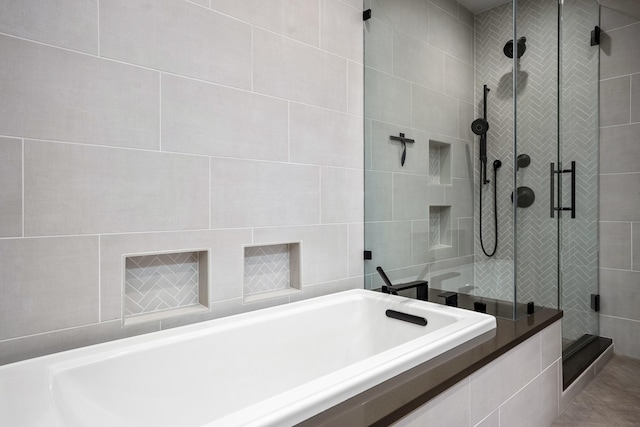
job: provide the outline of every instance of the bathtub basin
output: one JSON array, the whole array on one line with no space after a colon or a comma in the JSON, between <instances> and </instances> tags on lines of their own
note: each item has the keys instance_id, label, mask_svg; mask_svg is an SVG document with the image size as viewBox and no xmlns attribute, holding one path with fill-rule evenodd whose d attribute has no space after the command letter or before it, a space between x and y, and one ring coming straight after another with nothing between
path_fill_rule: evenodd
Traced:
<instances>
[{"instance_id":1,"label":"bathtub basin","mask_svg":"<svg viewBox=\"0 0 640 427\"><path fill-rule=\"evenodd\" d=\"M365 290L352 290L295 303L45 356L0 367L0 416L3 425L15 427L30 426L64 427L193 426L278 426L293 425L492 329L496 324L494 316ZM428 319L424 326L385 316L387 309Z\"/></svg>"}]
</instances>

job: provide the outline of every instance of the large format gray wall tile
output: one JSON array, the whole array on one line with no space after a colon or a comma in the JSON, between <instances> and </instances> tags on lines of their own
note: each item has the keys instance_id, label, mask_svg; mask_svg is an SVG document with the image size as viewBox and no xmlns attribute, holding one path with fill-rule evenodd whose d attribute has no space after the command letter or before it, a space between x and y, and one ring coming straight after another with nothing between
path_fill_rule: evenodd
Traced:
<instances>
[{"instance_id":1,"label":"large format gray wall tile","mask_svg":"<svg viewBox=\"0 0 640 427\"><path fill-rule=\"evenodd\" d=\"M632 24L636 23L640 20L630 16L613 9L606 7L601 7L601 26L602 30L606 32ZM605 2L607 1L601 0L598 2L603 6L607 3ZM614 0L612 1L618 2L618 0Z\"/></svg>"},{"instance_id":2,"label":"large format gray wall tile","mask_svg":"<svg viewBox=\"0 0 640 427\"><path fill-rule=\"evenodd\" d=\"M613 174L600 176L600 220L605 221L640 221L640 173L630 173L628 174Z\"/></svg>"},{"instance_id":3,"label":"large format gray wall tile","mask_svg":"<svg viewBox=\"0 0 640 427\"><path fill-rule=\"evenodd\" d=\"M364 33L364 56L366 66L372 68L388 73L393 73L393 49L394 31L392 27L383 22L374 15L370 20L365 21Z\"/></svg>"},{"instance_id":4,"label":"large format gray wall tile","mask_svg":"<svg viewBox=\"0 0 640 427\"><path fill-rule=\"evenodd\" d=\"M428 206L429 202L428 183L424 176L408 174L396 173L393 176L393 220L428 219Z\"/></svg>"},{"instance_id":5,"label":"large format gray wall tile","mask_svg":"<svg viewBox=\"0 0 640 427\"><path fill-rule=\"evenodd\" d=\"M444 92L445 72L445 55L440 51L423 42L408 36L398 31L394 31L393 38L393 55L391 56L394 75L430 89L440 92Z\"/></svg>"},{"instance_id":6,"label":"large format gray wall tile","mask_svg":"<svg viewBox=\"0 0 640 427\"><path fill-rule=\"evenodd\" d=\"M429 38L429 11L428 2L420 0L395 0L391 1L383 0L371 0L370 7L377 12L372 15L385 23L423 42L427 42Z\"/></svg>"},{"instance_id":7,"label":"large format gray wall tile","mask_svg":"<svg viewBox=\"0 0 640 427\"><path fill-rule=\"evenodd\" d=\"M445 54L445 93L458 99L470 103L474 101L473 93L474 91L474 68L466 63Z\"/></svg>"},{"instance_id":8,"label":"large format gray wall tile","mask_svg":"<svg viewBox=\"0 0 640 427\"><path fill-rule=\"evenodd\" d=\"M363 62L363 40L362 7L356 8L351 7L338 0L321 0L321 30L320 37L322 49L348 59L361 63Z\"/></svg>"},{"instance_id":9,"label":"large format gray wall tile","mask_svg":"<svg viewBox=\"0 0 640 427\"><path fill-rule=\"evenodd\" d=\"M458 133L458 103L456 99L412 84L412 96L411 100L412 110L412 121L414 127L431 132L456 137Z\"/></svg>"},{"instance_id":10,"label":"large format gray wall tile","mask_svg":"<svg viewBox=\"0 0 640 427\"><path fill-rule=\"evenodd\" d=\"M471 425L474 425L492 412L502 403L537 376L540 372L541 357L540 336L536 335L489 364L470 376L471 400L470 405ZM493 390L487 394L486 390Z\"/></svg>"},{"instance_id":11,"label":"large format gray wall tile","mask_svg":"<svg viewBox=\"0 0 640 427\"><path fill-rule=\"evenodd\" d=\"M640 272L600 268L600 276L601 314L640 321L640 311L638 307L640 304Z\"/></svg>"},{"instance_id":12,"label":"large format gray wall tile","mask_svg":"<svg viewBox=\"0 0 640 427\"><path fill-rule=\"evenodd\" d=\"M627 125L613 126L600 129L600 148L599 152L600 166L599 172L604 174L609 173L637 172L640 168L640 145L637 138L640 133L640 124L631 124Z\"/></svg>"},{"instance_id":13,"label":"large format gray wall tile","mask_svg":"<svg viewBox=\"0 0 640 427\"><path fill-rule=\"evenodd\" d=\"M211 223L214 228L242 227L248 225L261 226L316 224L319 222L320 203L320 172L318 166L310 166L211 158Z\"/></svg>"},{"instance_id":14,"label":"large format gray wall tile","mask_svg":"<svg viewBox=\"0 0 640 427\"><path fill-rule=\"evenodd\" d=\"M274 31L315 46L319 46L320 0L245 0L241 1L233 0L211 0L212 9L248 22L259 27Z\"/></svg>"},{"instance_id":15,"label":"large format gray wall tile","mask_svg":"<svg viewBox=\"0 0 640 427\"><path fill-rule=\"evenodd\" d=\"M15 237L22 236L22 141L17 139L4 138L0 138L0 182L2 183L0 187L0 237Z\"/></svg>"},{"instance_id":16,"label":"large format gray wall tile","mask_svg":"<svg viewBox=\"0 0 640 427\"><path fill-rule=\"evenodd\" d=\"M116 232L177 230L208 228L208 162L207 158L172 154L26 140L24 149L25 177L25 236L86 234Z\"/></svg>"},{"instance_id":17,"label":"large format gray wall tile","mask_svg":"<svg viewBox=\"0 0 640 427\"><path fill-rule=\"evenodd\" d=\"M290 103L290 152L291 162L362 169L362 145L361 141L362 127L362 119L351 115L296 103Z\"/></svg>"},{"instance_id":18,"label":"large format gray wall tile","mask_svg":"<svg viewBox=\"0 0 640 427\"><path fill-rule=\"evenodd\" d=\"M630 119L632 123L636 123L640 122L640 74L633 74L631 78L631 115Z\"/></svg>"},{"instance_id":19,"label":"large format gray wall tile","mask_svg":"<svg viewBox=\"0 0 640 427\"><path fill-rule=\"evenodd\" d=\"M627 75L640 72L640 46L637 42L640 38L640 22L614 30L607 31L601 42L600 69L600 78L603 79Z\"/></svg>"},{"instance_id":20,"label":"large format gray wall tile","mask_svg":"<svg viewBox=\"0 0 640 427\"><path fill-rule=\"evenodd\" d=\"M630 123L630 77L626 76L600 82L600 125L602 127L615 125L626 124Z\"/></svg>"},{"instance_id":21,"label":"large format gray wall tile","mask_svg":"<svg viewBox=\"0 0 640 427\"><path fill-rule=\"evenodd\" d=\"M388 221L392 220L393 205L392 198L392 190L393 174L389 173L367 170L365 173L365 219L367 222L376 221Z\"/></svg>"},{"instance_id":22,"label":"large format gray wall tile","mask_svg":"<svg viewBox=\"0 0 640 427\"><path fill-rule=\"evenodd\" d=\"M599 232L600 246L607 249L599 252L599 264L600 268L631 269L631 223L627 222L600 222L599 227Z\"/></svg>"},{"instance_id":23,"label":"large format gray wall tile","mask_svg":"<svg viewBox=\"0 0 640 427\"><path fill-rule=\"evenodd\" d=\"M350 60L348 63L348 90L347 94L348 98L348 113L362 118L364 114L364 98L363 94L364 78L364 65Z\"/></svg>"},{"instance_id":24,"label":"large format gray wall tile","mask_svg":"<svg viewBox=\"0 0 640 427\"><path fill-rule=\"evenodd\" d=\"M253 65L253 89L257 92L323 107L341 111L347 111L347 63L345 59L284 37L262 30L254 28Z\"/></svg>"},{"instance_id":25,"label":"large format gray wall tile","mask_svg":"<svg viewBox=\"0 0 640 427\"><path fill-rule=\"evenodd\" d=\"M154 72L85 55L4 36L0 36L0 91L3 95L3 101L0 105L0 134L107 145L157 149L159 141L159 75Z\"/></svg>"},{"instance_id":26,"label":"large format gray wall tile","mask_svg":"<svg viewBox=\"0 0 640 427\"><path fill-rule=\"evenodd\" d=\"M362 220L364 212L363 201L361 198L353 196L364 186L363 178L364 178L362 170L323 167L321 171L321 217L322 223L356 223Z\"/></svg>"},{"instance_id":27,"label":"large format gray wall tile","mask_svg":"<svg viewBox=\"0 0 640 427\"><path fill-rule=\"evenodd\" d=\"M640 223L632 223L632 247L640 248ZM640 272L640 250L636 250L632 255L632 269Z\"/></svg>"},{"instance_id":28,"label":"large format gray wall tile","mask_svg":"<svg viewBox=\"0 0 640 427\"><path fill-rule=\"evenodd\" d=\"M411 84L404 80L375 70L370 68L365 68L365 93L367 93L367 98L365 104L365 117L402 126L411 127Z\"/></svg>"},{"instance_id":29,"label":"large format gray wall tile","mask_svg":"<svg viewBox=\"0 0 640 427\"><path fill-rule=\"evenodd\" d=\"M474 44L473 39L473 29L440 9L436 7L429 7L429 43L433 46L447 53L468 64L473 64L473 57L474 53L473 48Z\"/></svg>"},{"instance_id":30,"label":"large format gray wall tile","mask_svg":"<svg viewBox=\"0 0 640 427\"><path fill-rule=\"evenodd\" d=\"M1 0L0 5L0 32L38 41L70 49L94 54L98 54L98 2L83 0L56 0L36 2L21 0Z\"/></svg>"},{"instance_id":31,"label":"large format gray wall tile","mask_svg":"<svg viewBox=\"0 0 640 427\"><path fill-rule=\"evenodd\" d=\"M550 425L557 416L559 412L558 402L560 386L559 381L560 376L559 371L560 362L556 362L544 371L532 381L500 407L500 425L509 426L516 425L524 427L534 427Z\"/></svg>"},{"instance_id":32,"label":"large format gray wall tile","mask_svg":"<svg viewBox=\"0 0 640 427\"><path fill-rule=\"evenodd\" d=\"M600 335L606 337L612 338L615 344L615 353L621 355L640 359L640 341L637 339L640 334L640 321L615 317L606 315L600 315Z\"/></svg>"},{"instance_id":33,"label":"large format gray wall tile","mask_svg":"<svg viewBox=\"0 0 640 427\"><path fill-rule=\"evenodd\" d=\"M288 161L288 107L285 101L226 87L168 75L162 75L162 149L169 151L244 158Z\"/></svg>"},{"instance_id":34,"label":"large format gray wall tile","mask_svg":"<svg viewBox=\"0 0 640 427\"><path fill-rule=\"evenodd\" d=\"M100 2L100 47L101 55L123 61L236 87L251 89L251 61L252 35L251 26L233 19L184 1L158 0L152 2L143 0L112 0Z\"/></svg>"},{"instance_id":35,"label":"large format gray wall tile","mask_svg":"<svg viewBox=\"0 0 640 427\"><path fill-rule=\"evenodd\" d=\"M0 300L0 339L5 339L94 323L98 322L98 238L94 236L86 237L70 237L29 239L8 239L0 240L0 270L3 274L3 279L0 283L0 293L4 296Z\"/></svg>"}]
</instances>

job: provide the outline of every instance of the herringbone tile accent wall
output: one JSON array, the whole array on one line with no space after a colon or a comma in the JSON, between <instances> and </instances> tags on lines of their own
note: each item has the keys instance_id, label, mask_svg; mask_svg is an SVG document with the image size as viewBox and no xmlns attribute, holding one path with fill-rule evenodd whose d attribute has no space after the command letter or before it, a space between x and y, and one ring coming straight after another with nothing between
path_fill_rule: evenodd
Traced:
<instances>
[{"instance_id":1,"label":"herringbone tile accent wall","mask_svg":"<svg viewBox=\"0 0 640 427\"><path fill-rule=\"evenodd\" d=\"M125 316L144 314L181 307L194 305L198 303L199 288L198 271L198 252L179 253L126 257L126 263L124 305Z\"/></svg>"},{"instance_id":2,"label":"herringbone tile accent wall","mask_svg":"<svg viewBox=\"0 0 640 427\"><path fill-rule=\"evenodd\" d=\"M276 245L249 247L245 248L244 275L244 296L253 295L278 290L290 288L290 252L288 243L287 244Z\"/></svg>"},{"instance_id":3,"label":"herringbone tile accent wall","mask_svg":"<svg viewBox=\"0 0 640 427\"><path fill-rule=\"evenodd\" d=\"M558 222L549 218L549 163L558 163L557 142L561 137L561 162L577 162L577 219L562 219L563 306L572 309L564 315L576 318L563 323L570 329L568 336L577 335L580 328L592 325L591 312L585 302L590 290L597 287L597 277L592 268L597 265L598 171L597 103L598 51L589 45L589 34L594 25L593 2L589 0L569 0L564 2L562 42L563 46L562 89L558 100L558 58L556 48L559 37L557 4L556 0L523 0L518 2L518 34L527 38L527 49L517 66L518 152L531 156L531 165L517 171L517 185L531 187L536 195L536 202L530 208L518 209L517 246L517 267L518 300L553 307L558 305ZM514 254L513 237L513 213L511 204L512 180L513 107L512 102L512 61L503 54L502 47L512 36L512 10L509 3L475 15L476 117L482 116L482 88L485 83L491 90L488 96L488 148L489 166L495 158L503 161L498 177L498 208L499 242L497 254L489 260L481 251L478 231L475 235L476 270L475 275L476 293L493 297L512 299L512 281L504 279L512 269ZM484 247L493 248L493 185L484 185L482 197L483 211L478 212L479 186L479 165L476 161L474 193L475 201L475 229L479 231L479 219L482 214ZM565 206L570 194L569 180L564 179ZM561 111L560 136L557 109L559 100Z\"/></svg>"}]
</instances>

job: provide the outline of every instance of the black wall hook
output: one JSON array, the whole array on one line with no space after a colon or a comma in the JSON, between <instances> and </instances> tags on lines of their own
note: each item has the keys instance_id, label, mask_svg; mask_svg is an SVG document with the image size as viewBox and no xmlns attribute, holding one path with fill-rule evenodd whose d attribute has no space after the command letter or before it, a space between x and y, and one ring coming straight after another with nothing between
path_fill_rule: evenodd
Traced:
<instances>
[{"instance_id":1,"label":"black wall hook","mask_svg":"<svg viewBox=\"0 0 640 427\"><path fill-rule=\"evenodd\" d=\"M404 165L406 158L406 143L414 143L415 141L414 139L406 138L404 133L400 133L399 136L390 135L390 139L393 140L402 142L403 148L403 150L401 158L401 166L405 166Z\"/></svg>"}]
</instances>

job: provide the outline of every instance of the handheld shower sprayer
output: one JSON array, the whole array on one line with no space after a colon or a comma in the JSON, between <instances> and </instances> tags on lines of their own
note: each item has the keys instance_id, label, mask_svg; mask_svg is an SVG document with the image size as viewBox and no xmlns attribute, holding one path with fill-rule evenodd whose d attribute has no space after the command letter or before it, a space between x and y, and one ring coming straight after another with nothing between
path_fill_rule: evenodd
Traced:
<instances>
[{"instance_id":1,"label":"handheld shower sprayer","mask_svg":"<svg viewBox=\"0 0 640 427\"><path fill-rule=\"evenodd\" d=\"M472 132L480 137L479 142L480 177L479 186L479 233L481 247L486 256L491 257L497 252L498 238L497 207L497 170L502 166L502 162L497 159L493 162L494 186L494 243L493 250L489 253L485 248L483 238L482 221L483 217L482 210L483 186L491 181L486 179L487 171L487 132L489 128L489 124L487 120L487 96L490 89L484 84L483 91L483 117L475 119L471 125Z\"/></svg>"},{"instance_id":2,"label":"handheld shower sprayer","mask_svg":"<svg viewBox=\"0 0 640 427\"><path fill-rule=\"evenodd\" d=\"M487 95L490 90L485 84L483 90L483 118L478 118L472 122L471 127L472 132L480 137L479 157L481 162L482 176L482 180L483 184L489 183L490 181L486 179L487 149L487 132L489 128L489 124L487 120Z\"/></svg>"}]
</instances>

